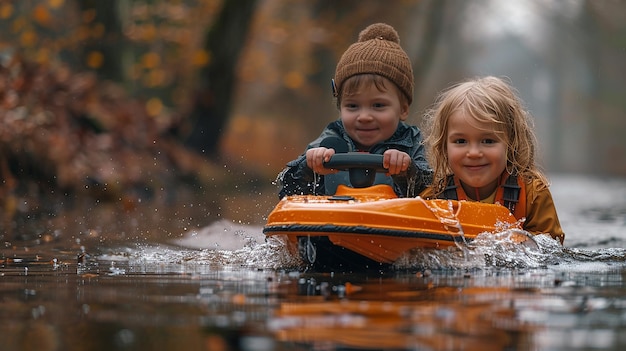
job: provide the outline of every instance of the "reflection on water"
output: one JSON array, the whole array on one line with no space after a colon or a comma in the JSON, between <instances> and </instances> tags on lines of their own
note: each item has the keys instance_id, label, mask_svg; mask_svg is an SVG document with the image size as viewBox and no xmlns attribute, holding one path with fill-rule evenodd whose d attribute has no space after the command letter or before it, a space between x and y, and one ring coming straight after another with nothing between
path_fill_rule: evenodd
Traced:
<instances>
[{"instance_id":1,"label":"reflection on water","mask_svg":"<svg viewBox=\"0 0 626 351\"><path fill-rule=\"evenodd\" d=\"M261 224L221 219L204 226L194 226L200 216L177 207L174 224L145 213L110 214L95 225L74 213L81 229L48 220L36 224L44 230L17 238L5 238L0 269L0 333L3 350L151 350L174 349L207 350L344 350L355 349L430 350L623 349L626 343L626 299L624 234L626 226L626 181L568 177L554 177L553 191L566 236L564 248L546 236L536 237L537 246L514 246L504 233L482 237L462 249L414 252L398 261L394 271L357 274L309 273L302 270L297 259L289 256L280 242L263 240ZM583 203L579 194L588 189L598 189ZM193 210L203 207L197 202ZM142 224L152 221L153 227Z\"/></svg>"}]
</instances>

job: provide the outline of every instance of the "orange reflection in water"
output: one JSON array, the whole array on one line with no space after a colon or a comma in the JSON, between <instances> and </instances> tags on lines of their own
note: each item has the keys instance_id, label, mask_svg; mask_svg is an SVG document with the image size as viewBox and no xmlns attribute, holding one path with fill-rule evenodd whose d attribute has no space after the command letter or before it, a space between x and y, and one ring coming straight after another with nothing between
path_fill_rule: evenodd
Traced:
<instances>
[{"instance_id":1,"label":"orange reflection in water","mask_svg":"<svg viewBox=\"0 0 626 351\"><path fill-rule=\"evenodd\" d=\"M330 345L370 349L420 349L445 350L457 349L472 350L500 350L511 347L522 348L533 340L529 338L538 327L519 320L513 302L521 294L529 295L532 291L499 287L437 287L427 284L415 290L394 290L394 286L383 285L365 285L343 299L330 299L319 296L308 296L295 301L282 303L269 325L275 332L276 338L281 341L317 345L316 349L328 349Z\"/></svg>"}]
</instances>

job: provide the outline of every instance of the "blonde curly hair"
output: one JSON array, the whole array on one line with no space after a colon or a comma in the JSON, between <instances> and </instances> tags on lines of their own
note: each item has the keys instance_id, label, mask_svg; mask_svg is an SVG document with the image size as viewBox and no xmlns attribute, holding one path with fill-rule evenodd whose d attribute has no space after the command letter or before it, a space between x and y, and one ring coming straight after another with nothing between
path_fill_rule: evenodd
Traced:
<instances>
[{"instance_id":1,"label":"blonde curly hair","mask_svg":"<svg viewBox=\"0 0 626 351\"><path fill-rule=\"evenodd\" d=\"M449 118L455 112L460 110L480 122L493 123L496 132L507 145L507 158L506 169L509 174L516 173L528 183L537 178L547 187L548 182L546 177L536 164L535 160L536 146L536 139L533 129L534 125L531 115L525 108L515 89L503 79L491 76L486 76L469 80L456 84L442 92L437 98L433 106L425 113L423 130L426 134L425 144L428 159L433 170L433 178L432 195L437 196L445 189L446 178L452 174L447 153L447 139Z\"/></svg>"}]
</instances>

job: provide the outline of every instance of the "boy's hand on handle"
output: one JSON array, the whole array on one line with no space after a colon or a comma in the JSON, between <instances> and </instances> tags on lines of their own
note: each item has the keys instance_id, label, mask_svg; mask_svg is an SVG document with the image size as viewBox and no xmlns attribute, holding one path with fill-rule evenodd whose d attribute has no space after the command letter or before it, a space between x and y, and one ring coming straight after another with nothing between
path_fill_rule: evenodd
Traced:
<instances>
[{"instance_id":1,"label":"boy's hand on handle","mask_svg":"<svg viewBox=\"0 0 626 351\"><path fill-rule=\"evenodd\" d=\"M389 149L384 152L383 157L383 167L388 170L387 175L396 175L407 171L412 162L411 157L407 153L394 149Z\"/></svg>"},{"instance_id":2,"label":"boy's hand on handle","mask_svg":"<svg viewBox=\"0 0 626 351\"><path fill-rule=\"evenodd\" d=\"M311 169L316 173L322 175L337 173L338 170L326 168L324 166L324 162L328 162L333 155L335 154L335 150L331 148L319 147L315 148L312 148L306 151L306 158L307 166Z\"/></svg>"}]
</instances>

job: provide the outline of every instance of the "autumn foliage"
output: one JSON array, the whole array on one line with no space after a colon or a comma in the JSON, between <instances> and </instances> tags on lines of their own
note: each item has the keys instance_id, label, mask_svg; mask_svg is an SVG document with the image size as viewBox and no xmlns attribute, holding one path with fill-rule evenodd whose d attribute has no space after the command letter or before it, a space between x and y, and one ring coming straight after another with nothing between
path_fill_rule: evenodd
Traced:
<instances>
[{"instance_id":1,"label":"autumn foliage","mask_svg":"<svg viewBox=\"0 0 626 351\"><path fill-rule=\"evenodd\" d=\"M202 158L187 151L167 134L173 123L165 123L149 114L145 104L140 101L128 98L121 88L112 83L98 81L93 73L77 73L60 64L53 69L46 65L25 61L18 54L0 64L0 165L0 173L2 192L5 196L20 189L20 183L36 181L38 192L57 188L67 192L80 192L97 190L110 198L120 198L134 189L150 189L172 185L182 177L194 177L207 164Z\"/></svg>"},{"instance_id":2,"label":"autumn foliage","mask_svg":"<svg viewBox=\"0 0 626 351\"><path fill-rule=\"evenodd\" d=\"M207 1L193 2L194 9L186 2L161 1L158 6L149 6L142 2L108 2L49 0L18 2L0 0L0 206L9 206L18 195L36 197L42 193L81 193L103 199L122 199L137 193L152 193L157 189L179 186L182 181L202 182L220 177L206 158L183 147L175 132L180 130L183 118L172 105L188 103L178 87L184 82L188 88L193 82L189 77L191 70L210 62L207 53L190 47L199 43L202 31L190 31L206 25L206 21L189 21L202 16L208 17L218 9L219 2ZM114 28L105 22L107 13L97 12L108 7L121 11L118 6L129 6L124 21ZM114 66L121 79L103 79L103 68L111 69L111 49L117 58L132 57L127 66Z\"/></svg>"}]
</instances>

